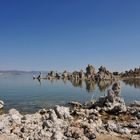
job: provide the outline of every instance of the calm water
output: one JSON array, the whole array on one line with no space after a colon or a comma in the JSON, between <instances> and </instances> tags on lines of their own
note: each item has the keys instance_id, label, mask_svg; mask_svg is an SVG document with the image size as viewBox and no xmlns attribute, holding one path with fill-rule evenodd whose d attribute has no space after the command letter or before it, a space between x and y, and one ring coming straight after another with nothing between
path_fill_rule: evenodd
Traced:
<instances>
[{"instance_id":1,"label":"calm water","mask_svg":"<svg viewBox=\"0 0 140 140\"><path fill-rule=\"evenodd\" d=\"M40 82L32 79L33 74L26 74L22 75L0 75L0 99L4 101L5 102L5 106L4 110L6 111L12 108L15 108L25 113L27 112L29 113L34 112L40 109L41 108L48 108L52 107L57 104L60 105L65 105L69 102L71 101L75 101L84 102L91 99L98 99L100 95L101 96L105 96L107 92L108 88L111 88L112 82L101 82L97 84L93 82L89 82L73 81L74 82L58 80L60 81L49 81L45 80ZM121 97L125 97L124 98L127 103L131 102L135 100L140 100L140 80L133 80L129 81L121 81L122 89Z\"/></svg>"}]
</instances>

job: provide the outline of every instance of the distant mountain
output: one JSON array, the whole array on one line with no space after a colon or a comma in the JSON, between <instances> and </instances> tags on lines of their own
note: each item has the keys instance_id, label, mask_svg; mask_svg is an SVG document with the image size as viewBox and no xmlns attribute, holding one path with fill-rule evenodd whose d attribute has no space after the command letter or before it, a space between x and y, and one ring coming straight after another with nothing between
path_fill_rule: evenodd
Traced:
<instances>
[{"instance_id":1,"label":"distant mountain","mask_svg":"<svg viewBox=\"0 0 140 140\"><path fill-rule=\"evenodd\" d=\"M41 72L43 74L47 74L49 72L45 71L27 71L13 70L0 70L0 75L7 74L16 75L29 74L39 74Z\"/></svg>"}]
</instances>

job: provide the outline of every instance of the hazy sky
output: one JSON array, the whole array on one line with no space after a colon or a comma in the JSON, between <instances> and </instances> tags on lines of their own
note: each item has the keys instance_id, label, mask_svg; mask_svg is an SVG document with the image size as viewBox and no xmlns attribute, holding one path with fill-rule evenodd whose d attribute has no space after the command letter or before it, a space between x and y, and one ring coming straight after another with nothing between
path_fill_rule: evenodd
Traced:
<instances>
[{"instance_id":1,"label":"hazy sky","mask_svg":"<svg viewBox=\"0 0 140 140\"><path fill-rule=\"evenodd\" d=\"M140 66L140 0L0 0L0 69L36 70L57 70L61 71L65 69L72 71L73 70L78 70L85 67L89 62L97 68L101 65L107 66L109 70L124 70Z\"/></svg>"}]
</instances>

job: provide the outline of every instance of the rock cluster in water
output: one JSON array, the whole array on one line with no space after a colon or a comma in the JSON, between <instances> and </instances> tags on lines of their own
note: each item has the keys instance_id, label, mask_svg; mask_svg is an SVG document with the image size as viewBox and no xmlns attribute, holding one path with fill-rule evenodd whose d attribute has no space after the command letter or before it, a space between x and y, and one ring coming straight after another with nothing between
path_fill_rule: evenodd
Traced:
<instances>
[{"instance_id":1,"label":"rock cluster in water","mask_svg":"<svg viewBox=\"0 0 140 140\"><path fill-rule=\"evenodd\" d=\"M140 68L135 68L133 71L131 68L131 70L120 73L118 72L110 72L106 67L102 66L98 69L98 71L96 71L96 69L92 66L94 65L88 64L87 68L86 66L86 71L84 72L83 70L71 72L67 72L66 69L63 73L59 73L54 71L50 71L47 75L48 76L42 77L42 75L40 72L39 76L35 77L32 78L34 79L38 79L40 81L42 79L54 80L58 80L61 79L65 81L68 80L72 81L83 80L88 80L96 82L105 81L109 80L114 81L119 79L123 80L126 79L135 78L133 79L140 78Z\"/></svg>"},{"instance_id":2,"label":"rock cluster in water","mask_svg":"<svg viewBox=\"0 0 140 140\"><path fill-rule=\"evenodd\" d=\"M59 106L55 106L54 109L42 109L34 114L28 114L24 115L19 113L16 109L11 109L8 114L0 115L0 138L4 139L8 138L28 140L77 140L88 140L97 139L101 135L112 135L113 137L118 136L123 136L123 138L136 139L136 140L140 139L140 101L136 101L128 106L126 106L124 100L118 96L121 89L119 83L115 83L112 88L108 92L107 96L103 97L100 97L98 101L89 101L83 104L76 102L71 102L69 107Z\"/></svg>"},{"instance_id":3,"label":"rock cluster in water","mask_svg":"<svg viewBox=\"0 0 140 140\"><path fill-rule=\"evenodd\" d=\"M71 73L66 71L66 69L63 73L53 72L55 71L50 71L46 77L42 77L42 75L41 74L35 78L35 77L32 78L36 79L50 79L48 80L56 79L60 79L75 80L79 79L84 80L95 80L93 81L108 80L115 79L114 75L106 69L106 67L101 66L98 71L97 73L96 70L92 65L88 64L88 66L86 68L86 72L85 72L82 70L79 71L75 71Z\"/></svg>"},{"instance_id":4,"label":"rock cluster in water","mask_svg":"<svg viewBox=\"0 0 140 140\"><path fill-rule=\"evenodd\" d=\"M121 77L130 78L130 77L133 78L138 78L136 77L140 78L140 66L139 68L135 68L133 71L132 69L128 71L126 71L123 73L121 73Z\"/></svg>"}]
</instances>

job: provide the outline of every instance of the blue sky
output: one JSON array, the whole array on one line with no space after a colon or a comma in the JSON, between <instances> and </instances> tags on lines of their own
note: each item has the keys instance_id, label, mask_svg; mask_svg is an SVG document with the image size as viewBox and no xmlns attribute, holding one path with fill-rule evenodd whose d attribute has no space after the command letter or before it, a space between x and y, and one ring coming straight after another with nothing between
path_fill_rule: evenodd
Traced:
<instances>
[{"instance_id":1,"label":"blue sky","mask_svg":"<svg viewBox=\"0 0 140 140\"><path fill-rule=\"evenodd\" d=\"M108 67L108 69L112 71L116 70L121 71L140 66L140 1L138 0L40 0L1 0L0 3L0 69L7 70L13 69L24 70L55 70L62 71L66 69L70 71L75 70L84 69L87 64L91 63L97 68L101 65Z\"/></svg>"}]
</instances>

